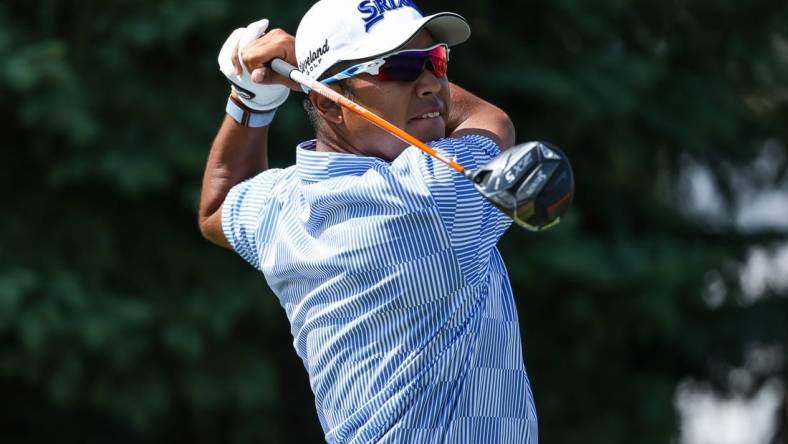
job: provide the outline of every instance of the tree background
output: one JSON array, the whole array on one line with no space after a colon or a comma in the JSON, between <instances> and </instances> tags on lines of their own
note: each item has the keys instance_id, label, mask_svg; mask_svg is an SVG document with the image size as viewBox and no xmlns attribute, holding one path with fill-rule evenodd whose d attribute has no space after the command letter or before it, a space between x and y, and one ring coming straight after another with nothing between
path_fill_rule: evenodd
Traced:
<instances>
[{"instance_id":1,"label":"tree background","mask_svg":"<svg viewBox=\"0 0 788 444\"><path fill-rule=\"evenodd\" d=\"M520 141L549 140L566 149L575 167L577 193L573 210L557 229L537 235L513 228L500 244L515 287L526 361L536 396L542 443L668 443L677 440L680 422L674 399L678 385L688 381L728 394L753 395L769 381L788 382L785 347L788 342L788 289L772 283L747 292L740 274L753 251L775 252L786 242L786 226L741 222L747 203L766 190L788 190L786 148L788 137L788 3L778 0L619 1L539 0L486 2L418 2L425 13L449 10L463 14L471 23L473 38L453 51L450 78L510 113ZM304 368L293 351L286 317L262 277L237 257L204 241L197 230L196 211L203 165L223 113L228 88L215 63L219 47L231 30L264 16L292 33L311 2L139 1L98 2L89 0L28 2L9 0L0 4L0 115L3 123L0 240L0 383L6 408L0 423L2 442L218 442L251 443L319 442L322 438ZM269 156L274 167L293 164L295 145L312 134L297 93L279 111L271 131ZM691 192L692 171L702 172L712 186L716 211L706 211ZM787 391L780 408L774 443L788 443Z\"/></svg>"}]
</instances>

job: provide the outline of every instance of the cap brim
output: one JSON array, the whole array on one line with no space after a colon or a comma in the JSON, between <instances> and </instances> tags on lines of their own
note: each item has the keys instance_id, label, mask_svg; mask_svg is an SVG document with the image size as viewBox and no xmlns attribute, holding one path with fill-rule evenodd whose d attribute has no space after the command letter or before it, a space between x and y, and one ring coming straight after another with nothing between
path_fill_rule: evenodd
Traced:
<instances>
[{"instance_id":1,"label":"cap brim","mask_svg":"<svg viewBox=\"0 0 788 444\"><path fill-rule=\"evenodd\" d=\"M403 35L402 39L397 40L393 39L385 42L373 41L368 45L357 48L340 61L356 60L376 57L396 50L408 43L421 29L429 30L436 43L445 43L451 47L467 40L471 33L469 23L459 14L448 12L441 12L423 18L415 22L413 27L398 34Z\"/></svg>"},{"instance_id":2,"label":"cap brim","mask_svg":"<svg viewBox=\"0 0 788 444\"><path fill-rule=\"evenodd\" d=\"M461 16L457 14L448 12L443 12L425 17L425 21L422 27L430 31L434 39L438 43L445 43L452 46L465 42L470 36L471 32L470 27L466 20ZM411 39L418 30L402 44Z\"/></svg>"}]
</instances>

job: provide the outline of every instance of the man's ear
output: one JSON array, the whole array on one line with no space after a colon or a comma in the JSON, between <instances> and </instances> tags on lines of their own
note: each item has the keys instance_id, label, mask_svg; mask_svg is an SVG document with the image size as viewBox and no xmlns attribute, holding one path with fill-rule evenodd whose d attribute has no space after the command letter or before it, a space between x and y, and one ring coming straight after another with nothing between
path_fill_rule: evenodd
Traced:
<instances>
[{"instance_id":1,"label":"man's ear","mask_svg":"<svg viewBox=\"0 0 788 444\"><path fill-rule=\"evenodd\" d=\"M322 117L328 121L337 124L341 124L343 121L342 111L340 106L331 100L313 91L310 91L309 98L313 106Z\"/></svg>"}]
</instances>

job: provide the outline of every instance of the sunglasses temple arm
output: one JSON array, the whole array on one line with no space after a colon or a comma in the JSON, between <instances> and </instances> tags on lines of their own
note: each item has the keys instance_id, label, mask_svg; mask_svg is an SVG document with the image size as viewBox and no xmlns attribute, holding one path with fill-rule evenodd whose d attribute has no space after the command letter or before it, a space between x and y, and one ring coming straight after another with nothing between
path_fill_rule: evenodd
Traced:
<instances>
[{"instance_id":1,"label":"sunglasses temple arm","mask_svg":"<svg viewBox=\"0 0 788 444\"><path fill-rule=\"evenodd\" d=\"M465 167L448 158L418 139L360 105L339 94L334 90L323 84L306 76L295 67L280 59L275 59L271 61L272 69L279 74L291 79L303 86L310 89L357 114L385 130L391 134L407 143L417 147L426 153L441 161L459 173L465 173Z\"/></svg>"}]
</instances>

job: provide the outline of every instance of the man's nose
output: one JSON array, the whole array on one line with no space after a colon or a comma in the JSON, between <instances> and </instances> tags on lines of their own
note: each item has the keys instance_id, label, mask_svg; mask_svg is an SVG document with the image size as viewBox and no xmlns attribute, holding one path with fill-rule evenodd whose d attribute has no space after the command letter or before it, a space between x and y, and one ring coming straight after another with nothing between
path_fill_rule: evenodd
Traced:
<instances>
[{"instance_id":1,"label":"man's nose","mask_svg":"<svg viewBox=\"0 0 788 444\"><path fill-rule=\"evenodd\" d=\"M440 79L437 78L433 71L425 68L416 80L416 94L421 97L436 94L440 91L442 85Z\"/></svg>"}]
</instances>

